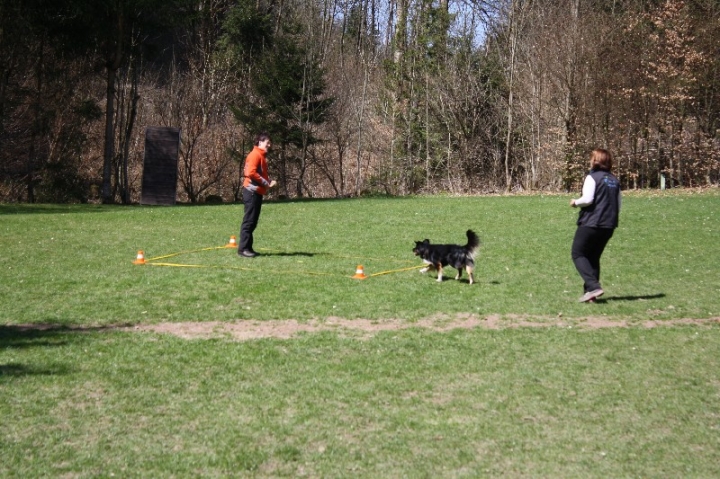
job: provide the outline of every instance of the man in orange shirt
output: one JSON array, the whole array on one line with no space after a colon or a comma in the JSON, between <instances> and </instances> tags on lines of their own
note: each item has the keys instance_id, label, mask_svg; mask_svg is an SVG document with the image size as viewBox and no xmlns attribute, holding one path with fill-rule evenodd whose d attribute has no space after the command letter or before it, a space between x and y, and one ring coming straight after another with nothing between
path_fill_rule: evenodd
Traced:
<instances>
[{"instance_id":1,"label":"man in orange shirt","mask_svg":"<svg viewBox=\"0 0 720 479\"><path fill-rule=\"evenodd\" d=\"M263 198L269 189L277 185L275 180L269 181L266 154L272 144L268 133L264 132L257 136L253 150L247 155L244 168L244 179L242 192L244 207L244 217L241 225L238 255L250 258L258 255L253 249L253 233L257 226L260 214Z\"/></svg>"}]
</instances>

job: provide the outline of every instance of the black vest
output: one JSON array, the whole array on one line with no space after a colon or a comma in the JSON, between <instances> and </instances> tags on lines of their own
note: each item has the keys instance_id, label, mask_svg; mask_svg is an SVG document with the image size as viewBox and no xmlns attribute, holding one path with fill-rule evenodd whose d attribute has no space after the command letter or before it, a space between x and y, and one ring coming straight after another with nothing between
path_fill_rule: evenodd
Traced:
<instances>
[{"instance_id":1,"label":"black vest","mask_svg":"<svg viewBox=\"0 0 720 479\"><path fill-rule=\"evenodd\" d=\"M595 193L593 203L581 209L577 223L578 226L582 226L600 228L616 228L618 225L618 220L620 204L620 187L619 180L609 172L600 170L590 172L590 176L595 180Z\"/></svg>"}]
</instances>

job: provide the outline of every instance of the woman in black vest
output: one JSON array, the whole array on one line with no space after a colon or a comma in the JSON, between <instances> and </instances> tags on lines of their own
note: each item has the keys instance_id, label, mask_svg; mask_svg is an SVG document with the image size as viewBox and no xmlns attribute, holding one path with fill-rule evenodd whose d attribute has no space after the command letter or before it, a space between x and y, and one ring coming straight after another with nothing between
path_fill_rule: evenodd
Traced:
<instances>
[{"instance_id":1,"label":"woman in black vest","mask_svg":"<svg viewBox=\"0 0 720 479\"><path fill-rule=\"evenodd\" d=\"M590 172L585 179L580 198L571 200L570 206L581 208L577 222L577 228L573 242L571 252L573 261L577 270L584 281L584 294L578 301L583 302L593 302L604 293L600 283L600 258L618 223L621 200L619 180L611 173L612 163L612 155L605 149L596 149L591 152L590 165Z\"/></svg>"}]
</instances>

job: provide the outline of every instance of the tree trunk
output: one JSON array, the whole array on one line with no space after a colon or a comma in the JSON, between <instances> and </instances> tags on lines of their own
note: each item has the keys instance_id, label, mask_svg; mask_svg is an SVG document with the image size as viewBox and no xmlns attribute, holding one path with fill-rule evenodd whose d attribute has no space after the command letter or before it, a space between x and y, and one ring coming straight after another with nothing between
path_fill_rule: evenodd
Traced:
<instances>
[{"instance_id":1,"label":"tree trunk","mask_svg":"<svg viewBox=\"0 0 720 479\"><path fill-rule=\"evenodd\" d=\"M124 134L123 145L123 151L121 161L121 199L123 204L130 204L131 201L129 187L129 177L128 173L129 153L130 144L132 140L135 120L137 116L137 105L140 98L138 91L138 76L137 65L132 67L131 86L130 96L131 100L130 109Z\"/></svg>"},{"instance_id":2,"label":"tree trunk","mask_svg":"<svg viewBox=\"0 0 720 479\"><path fill-rule=\"evenodd\" d=\"M125 31L125 19L122 10L116 12L114 35L108 39L109 45L106 60L106 96L105 139L103 159L103 173L101 193L102 202L106 204L114 202L114 194L112 190L112 173L115 151L115 101L117 73L122 63L124 56L123 42Z\"/></svg>"},{"instance_id":3,"label":"tree trunk","mask_svg":"<svg viewBox=\"0 0 720 479\"><path fill-rule=\"evenodd\" d=\"M362 144L363 122L364 108L366 100L366 94L368 77L367 64L364 60L363 63L364 74L363 81L363 88L358 121L358 132L357 157L356 164L357 168L356 191L356 195L360 196L362 184L361 175L361 162Z\"/></svg>"},{"instance_id":4,"label":"tree trunk","mask_svg":"<svg viewBox=\"0 0 720 479\"><path fill-rule=\"evenodd\" d=\"M395 28L394 48L393 59L396 64L399 64L403 58L406 49L407 41L407 22L408 16L409 0L397 0L397 22Z\"/></svg>"},{"instance_id":5,"label":"tree trunk","mask_svg":"<svg viewBox=\"0 0 720 479\"><path fill-rule=\"evenodd\" d=\"M567 90L565 93L565 142L569 153L574 152L577 141L577 103L576 80L577 72L579 33L579 6L580 0L574 0L571 5L570 51L568 53L567 63L566 67L568 74L568 79Z\"/></svg>"},{"instance_id":6,"label":"tree trunk","mask_svg":"<svg viewBox=\"0 0 720 479\"><path fill-rule=\"evenodd\" d=\"M505 176L505 188L506 192L510 192L512 185L512 180L510 170L510 160L513 122L514 92L514 84L515 62L517 38L517 29L515 24L516 20L516 2L513 0L511 4L509 35L509 48L508 83L507 128L505 146L505 156L504 160Z\"/></svg>"},{"instance_id":7,"label":"tree trunk","mask_svg":"<svg viewBox=\"0 0 720 479\"><path fill-rule=\"evenodd\" d=\"M111 188L112 168L114 153L114 131L115 97L116 90L115 84L117 73L117 69L110 66L107 66L107 74L106 105L104 151L103 160L103 173L101 194L103 203L107 204L113 202L113 196Z\"/></svg>"}]
</instances>

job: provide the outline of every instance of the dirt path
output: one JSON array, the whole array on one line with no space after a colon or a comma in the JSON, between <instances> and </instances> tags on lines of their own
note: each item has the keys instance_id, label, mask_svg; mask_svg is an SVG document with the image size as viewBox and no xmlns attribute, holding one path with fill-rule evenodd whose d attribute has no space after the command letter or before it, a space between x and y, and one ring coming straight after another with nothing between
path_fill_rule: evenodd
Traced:
<instances>
[{"instance_id":1,"label":"dirt path","mask_svg":"<svg viewBox=\"0 0 720 479\"><path fill-rule=\"evenodd\" d=\"M675 326L701 326L705 327L720 323L720 317L700 319L650 320L613 320L601 317L588 317L580 319L565 319L561 317L532 317L491 315L482 317L474 315L461 315L453 317L436 317L415 321L387 319L386 320L348 319L333 317L322 320L303 321L289 320L258 321L246 320L231 322L199 322L165 323L146 325L138 325L120 329L130 331L170 334L187 339L228 338L239 341L267 338L290 339L302 333L315 333L325 331L334 331L345 336L356 337L363 339L371 337L380 331L393 331L411 328L423 328L435 331L447 331L455 329L472 329L476 328L499 329L529 327L547 327L576 328L582 330L592 330L605 328L632 327L649 328Z\"/></svg>"}]
</instances>

